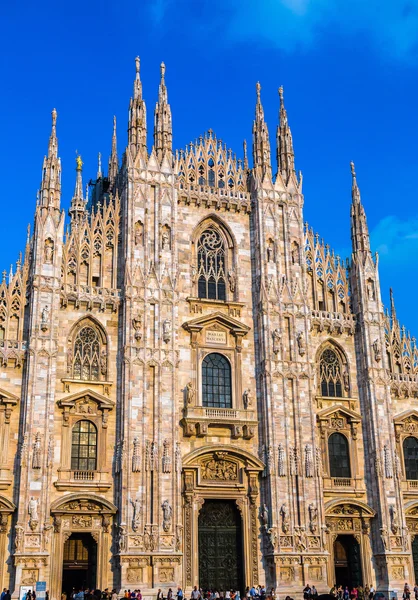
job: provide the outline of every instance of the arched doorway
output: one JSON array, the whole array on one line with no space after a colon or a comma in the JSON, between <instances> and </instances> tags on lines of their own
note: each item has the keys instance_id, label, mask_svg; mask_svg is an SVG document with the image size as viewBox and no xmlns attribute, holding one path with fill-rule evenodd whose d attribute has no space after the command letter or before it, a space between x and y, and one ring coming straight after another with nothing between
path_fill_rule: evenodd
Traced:
<instances>
[{"instance_id":1,"label":"arched doorway","mask_svg":"<svg viewBox=\"0 0 418 600\"><path fill-rule=\"evenodd\" d=\"M418 537L416 536L415 536L412 543L412 551L413 563L414 567L415 581L418 581Z\"/></svg>"},{"instance_id":2,"label":"arched doorway","mask_svg":"<svg viewBox=\"0 0 418 600\"><path fill-rule=\"evenodd\" d=\"M362 571L361 564L360 545L353 535L338 535L334 543L335 582L339 585L346 586L351 590L354 587L363 585Z\"/></svg>"},{"instance_id":3,"label":"arched doorway","mask_svg":"<svg viewBox=\"0 0 418 600\"><path fill-rule=\"evenodd\" d=\"M198 519L199 577L199 584L203 590L243 590L243 559L242 526L241 517L234 500L205 500Z\"/></svg>"},{"instance_id":4,"label":"arched doorway","mask_svg":"<svg viewBox=\"0 0 418 600\"><path fill-rule=\"evenodd\" d=\"M91 589L96 589L97 544L90 533L77 533L71 534L64 544L63 557L62 591L67 594L67 598L70 598L70 593L73 588L78 589L88 588Z\"/></svg>"}]
</instances>

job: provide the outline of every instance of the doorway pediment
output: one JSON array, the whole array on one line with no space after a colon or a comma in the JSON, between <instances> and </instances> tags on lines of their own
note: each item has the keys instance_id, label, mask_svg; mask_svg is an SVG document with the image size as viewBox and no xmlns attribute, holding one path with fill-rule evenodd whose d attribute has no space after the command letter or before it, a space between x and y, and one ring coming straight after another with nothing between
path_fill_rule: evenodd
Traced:
<instances>
[{"instance_id":1,"label":"doorway pediment","mask_svg":"<svg viewBox=\"0 0 418 600\"><path fill-rule=\"evenodd\" d=\"M212 325L217 324L224 327L231 333L235 335L244 336L250 331L250 327L239 321L219 311L196 318L183 324L183 328L187 331L191 332L199 333L202 329Z\"/></svg>"}]
</instances>

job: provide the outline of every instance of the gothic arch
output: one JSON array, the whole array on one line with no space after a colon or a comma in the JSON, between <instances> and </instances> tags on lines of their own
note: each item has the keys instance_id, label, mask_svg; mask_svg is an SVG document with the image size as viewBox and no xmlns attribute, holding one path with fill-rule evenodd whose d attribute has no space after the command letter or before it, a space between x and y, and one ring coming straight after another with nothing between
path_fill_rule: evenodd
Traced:
<instances>
[{"instance_id":1,"label":"gothic arch","mask_svg":"<svg viewBox=\"0 0 418 600\"><path fill-rule=\"evenodd\" d=\"M320 396L339 397L345 397L350 396L351 388L350 366L347 355L343 348L336 342L333 339L329 338L318 347L315 358L317 383L316 387ZM323 370L322 365L323 357L327 350L333 352L339 362L334 365L334 369L331 364L328 370L332 375L331 379ZM324 388L328 388L325 394ZM335 393L330 393L333 389Z\"/></svg>"},{"instance_id":2,"label":"gothic arch","mask_svg":"<svg viewBox=\"0 0 418 600\"><path fill-rule=\"evenodd\" d=\"M376 512L369 506L365 503L359 500L351 498L343 498L335 499L328 501L325 505L325 515L329 516L337 514L344 514L349 515L347 507L351 507L359 514L365 517L371 518L375 516ZM339 506L341 509L341 513L338 509Z\"/></svg>"},{"instance_id":3,"label":"gothic arch","mask_svg":"<svg viewBox=\"0 0 418 600\"><path fill-rule=\"evenodd\" d=\"M209 454L215 452L225 452L241 461L249 468L254 469L259 471L263 471L265 467L264 463L255 455L241 448L239 448L226 444L214 445L206 445L192 451L184 456L182 460L183 467L184 467L196 464L196 460L206 454Z\"/></svg>"},{"instance_id":4,"label":"gothic arch","mask_svg":"<svg viewBox=\"0 0 418 600\"><path fill-rule=\"evenodd\" d=\"M220 231L224 238L227 243L227 247L232 250L237 247L237 242L235 237L231 229L227 223L215 213L211 213L201 219L195 227L192 233L191 239L193 245L204 230L212 225L216 227Z\"/></svg>"},{"instance_id":5,"label":"gothic arch","mask_svg":"<svg viewBox=\"0 0 418 600\"><path fill-rule=\"evenodd\" d=\"M77 493L73 493L57 499L52 503L50 509L51 515L59 513L64 513L73 510L70 506L73 503L85 502L90 503L91 511L100 511L101 514L116 514L117 510L116 506L105 498L96 494Z\"/></svg>"},{"instance_id":6,"label":"gothic arch","mask_svg":"<svg viewBox=\"0 0 418 600\"><path fill-rule=\"evenodd\" d=\"M94 381L101 382L109 379L109 368L108 351L109 347L107 334L104 327L96 318L91 315L86 315L78 320L71 329L67 341L67 374L71 379L83 381ZM82 333L85 328L84 337Z\"/></svg>"},{"instance_id":7,"label":"gothic arch","mask_svg":"<svg viewBox=\"0 0 418 600\"><path fill-rule=\"evenodd\" d=\"M102 343L107 346L108 342L108 336L106 331L103 325L93 314L88 314L81 317L71 328L68 336L68 340L72 340L78 331L85 325L90 325L96 328L100 334Z\"/></svg>"}]
</instances>

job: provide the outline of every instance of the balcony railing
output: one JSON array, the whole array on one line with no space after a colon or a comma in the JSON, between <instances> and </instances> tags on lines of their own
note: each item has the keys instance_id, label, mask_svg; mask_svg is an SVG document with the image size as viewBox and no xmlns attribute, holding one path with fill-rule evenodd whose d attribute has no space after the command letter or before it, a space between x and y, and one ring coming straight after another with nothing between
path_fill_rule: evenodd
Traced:
<instances>
[{"instance_id":1,"label":"balcony railing","mask_svg":"<svg viewBox=\"0 0 418 600\"><path fill-rule=\"evenodd\" d=\"M72 479L79 481L94 481L95 479L95 471L73 471L72 474Z\"/></svg>"},{"instance_id":2,"label":"balcony railing","mask_svg":"<svg viewBox=\"0 0 418 600\"><path fill-rule=\"evenodd\" d=\"M332 478L332 483L333 487L339 487L337 488L346 487L352 487L353 485L353 480L350 478L342 478L338 477L336 478Z\"/></svg>"}]
</instances>

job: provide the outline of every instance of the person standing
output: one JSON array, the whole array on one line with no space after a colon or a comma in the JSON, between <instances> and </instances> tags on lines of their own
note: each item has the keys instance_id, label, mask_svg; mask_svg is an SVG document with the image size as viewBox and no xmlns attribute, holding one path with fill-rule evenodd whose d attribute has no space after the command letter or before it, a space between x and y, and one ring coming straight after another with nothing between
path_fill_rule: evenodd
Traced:
<instances>
[{"instance_id":1,"label":"person standing","mask_svg":"<svg viewBox=\"0 0 418 600\"><path fill-rule=\"evenodd\" d=\"M191 600L201 600L201 594L197 587L198 586L194 586L194 588L191 593Z\"/></svg>"},{"instance_id":2,"label":"person standing","mask_svg":"<svg viewBox=\"0 0 418 600\"><path fill-rule=\"evenodd\" d=\"M163 593L161 589L158 589L157 595L156 599L159 600L163 600Z\"/></svg>"}]
</instances>

